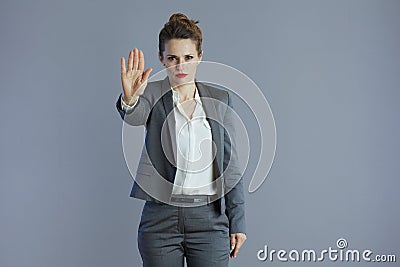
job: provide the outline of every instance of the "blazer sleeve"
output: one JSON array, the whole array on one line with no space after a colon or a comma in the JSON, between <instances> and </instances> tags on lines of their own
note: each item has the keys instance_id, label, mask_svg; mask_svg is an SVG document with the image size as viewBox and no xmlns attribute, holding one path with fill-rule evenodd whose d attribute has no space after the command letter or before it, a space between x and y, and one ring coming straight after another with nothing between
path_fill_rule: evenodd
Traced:
<instances>
[{"instance_id":1,"label":"blazer sleeve","mask_svg":"<svg viewBox=\"0 0 400 267\"><path fill-rule=\"evenodd\" d=\"M122 93L121 93L118 98L117 102L116 103L116 107L122 119L127 123L133 126L144 125L147 121L149 114L151 110L151 104L149 98L144 94L140 95L135 105L131 110L127 111L125 111L122 107Z\"/></svg>"},{"instance_id":2,"label":"blazer sleeve","mask_svg":"<svg viewBox=\"0 0 400 267\"><path fill-rule=\"evenodd\" d=\"M225 113L223 124L224 128L224 154L223 163L225 192L229 192L225 194L225 205L226 207L225 212L229 220L229 230L231 234L236 233L246 233L245 214L245 200L244 196L242 172L238 164L238 153L236 143L236 139L233 115L233 105L228 92L228 107Z\"/></svg>"}]
</instances>

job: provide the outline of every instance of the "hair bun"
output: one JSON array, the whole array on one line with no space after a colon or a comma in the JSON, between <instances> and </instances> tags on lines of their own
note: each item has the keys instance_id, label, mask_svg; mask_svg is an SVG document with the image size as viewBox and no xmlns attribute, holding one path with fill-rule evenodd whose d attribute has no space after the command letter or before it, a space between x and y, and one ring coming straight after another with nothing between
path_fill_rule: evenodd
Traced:
<instances>
[{"instance_id":1,"label":"hair bun","mask_svg":"<svg viewBox=\"0 0 400 267\"><path fill-rule=\"evenodd\" d=\"M184 21L190 23L197 24L198 22L199 21L195 21L190 19L185 15L181 13L175 13L171 15L169 19L170 23L172 21Z\"/></svg>"}]
</instances>

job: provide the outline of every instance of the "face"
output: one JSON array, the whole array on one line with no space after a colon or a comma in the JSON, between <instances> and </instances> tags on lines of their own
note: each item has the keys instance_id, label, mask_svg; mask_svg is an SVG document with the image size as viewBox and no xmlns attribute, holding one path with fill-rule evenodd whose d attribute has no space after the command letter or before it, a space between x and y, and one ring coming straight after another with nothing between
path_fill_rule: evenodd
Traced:
<instances>
[{"instance_id":1,"label":"face","mask_svg":"<svg viewBox=\"0 0 400 267\"><path fill-rule=\"evenodd\" d=\"M163 53L163 57L159 57L161 62L166 67L170 83L173 87L181 85L186 83L190 83L194 81L197 66L201 60L201 56L199 57L197 52L196 45L194 41L190 39L172 39L165 43L165 49Z\"/></svg>"}]
</instances>

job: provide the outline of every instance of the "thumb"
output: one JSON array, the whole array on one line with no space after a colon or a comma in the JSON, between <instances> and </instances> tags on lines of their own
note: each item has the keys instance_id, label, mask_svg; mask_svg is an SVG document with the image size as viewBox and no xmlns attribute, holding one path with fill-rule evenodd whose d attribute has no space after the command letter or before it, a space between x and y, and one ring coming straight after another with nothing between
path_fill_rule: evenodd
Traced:
<instances>
[{"instance_id":1,"label":"thumb","mask_svg":"<svg viewBox=\"0 0 400 267\"><path fill-rule=\"evenodd\" d=\"M152 68L148 68L143 74L142 78L142 82L143 82L147 81L148 77L149 77L150 73L153 69Z\"/></svg>"}]
</instances>

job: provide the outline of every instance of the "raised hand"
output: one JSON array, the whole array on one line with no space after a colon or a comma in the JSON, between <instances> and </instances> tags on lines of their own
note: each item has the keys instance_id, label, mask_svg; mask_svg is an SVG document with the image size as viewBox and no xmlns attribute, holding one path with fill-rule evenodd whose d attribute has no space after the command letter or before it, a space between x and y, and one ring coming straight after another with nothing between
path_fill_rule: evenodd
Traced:
<instances>
[{"instance_id":1,"label":"raised hand","mask_svg":"<svg viewBox=\"0 0 400 267\"><path fill-rule=\"evenodd\" d=\"M123 98L124 102L130 105L134 103L137 99L144 91L147 85L148 78L153 68L149 68L144 72L144 66L145 62L144 59L144 55L142 51L135 48L130 51L128 61L128 68L126 69L125 57L121 57L121 78L123 90Z\"/></svg>"}]
</instances>

